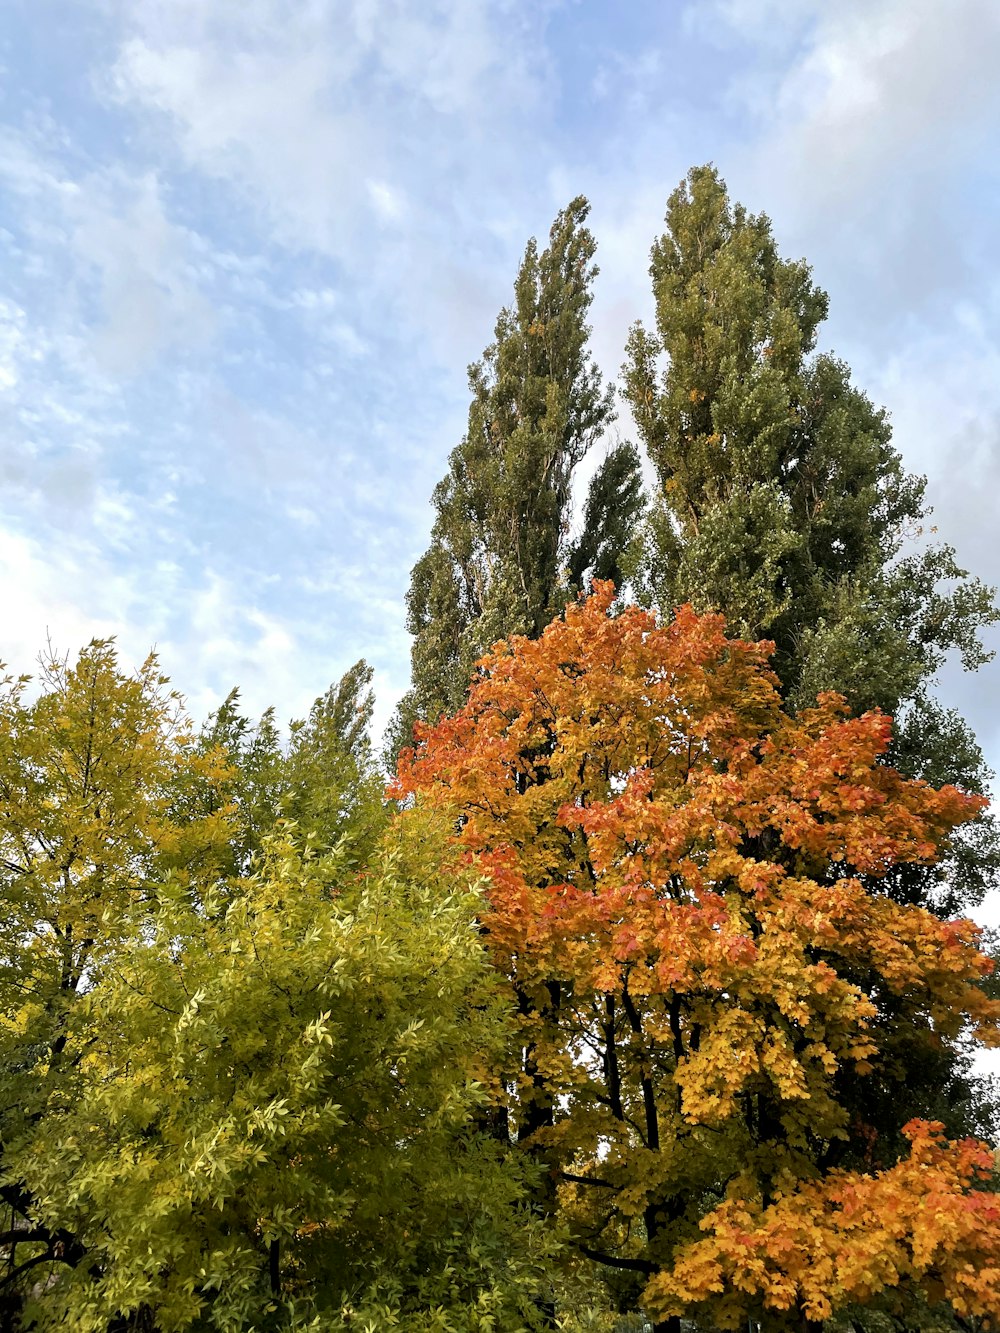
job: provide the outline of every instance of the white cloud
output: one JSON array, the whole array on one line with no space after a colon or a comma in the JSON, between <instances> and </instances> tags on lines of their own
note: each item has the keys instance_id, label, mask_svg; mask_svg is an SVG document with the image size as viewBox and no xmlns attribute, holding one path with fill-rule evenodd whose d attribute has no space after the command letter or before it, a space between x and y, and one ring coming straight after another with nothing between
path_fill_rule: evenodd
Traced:
<instances>
[{"instance_id":1,"label":"white cloud","mask_svg":"<svg viewBox=\"0 0 1000 1333\"><path fill-rule=\"evenodd\" d=\"M196 720L204 717L237 684L252 715L275 703L282 718L302 715L317 695L361 654L354 643L332 659L295 621L256 606L253 593L211 568L194 577L168 558L137 569L122 568L104 542L46 543L0 525L0 560L5 592L4 619L0 639L0 660L14 673L32 672L48 641L58 653L73 656L92 638L115 638L126 670L135 667L155 648L166 673L185 696Z\"/></svg>"},{"instance_id":2,"label":"white cloud","mask_svg":"<svg viewBox=\"0 0 1000 1333\"><path fill-rule=\"evenodd\" d=\"M79 192L79 186L65 175L28 137L9 128L5 128L0 131L0 175L18 195L42 203L48 203L48 196L55 195L71 198ZM40 224L44 221L40 216L36 221Z\"/></svg>"},{"instance_id":3,"label":"white cloud","mask_svg":"<svg viewBox=\"0 0 1000 1333\"><path fill-rule=\"evenodd\" d=\"M81 264L92 268L98 276L103 317L91 335L96 362L109 374L129 376L150 365L159 354L176 347L188 350L204 345L212 336L217 321L210 305L200 292L194 267L195 237L166 218L159 182L151 172L136 180L124 180L119 173L108 173L84 183L73 211L72 243Z\"/></svg>"},{"instance_id":4,"label":"white cloud","mask_svg":"<svg viewBox=\"0 0 1000 1333\"><path fill-rule=\"evenodd\" d=\"M61 547L43 545L22 534L0 529L0 564L4 585L4 615L0 644L0 658L14 673L31 672L39 653L50 637L58 651L74 651L94 637L110 637L122 628L118 616L107 614L107 604L83 608L76 595L81 579L86 579L85 562L69 543ZM110 590L111 581L104 577L101 584L105 597Z\"/></svg>"},{"instance_id":5,"label":"white cloud","mask_svg":"<svg viewBox=\"0 0 1000 1333\"><path fill-rule=\"evenodd\" d=\"M34 324L27 311L9 299L0 298L0 453L1 509L16 503L37 516L56 511L63 527L76 528L84 515L89 515L96 495L102 427L111 434L116 429L113 418L106 415L107 395L99 384L67 386L63 382L65 358L73 355L72 341Z\"/></svg>"},{"instance_id":6,"label":"white cloud","mask_svg":"<svg viewBox=\"0 0 1000 1333\"><path fill-rule=\"evenodd\" d=\"M358 237L371 204L382 219L398 221L404 208L400 172L418 181L427 176L426 153L447 154L507 107L515 120L536 97L537 77L521 37L525 23L518 6L474 0L460 6L438 0L420 7L355 0L293 6L262 2L230 9L140 3L127 18L133 34L122 44L110 85L116 98L167 117L185 161L202 172L238 186L255 206L264 209L282 241L342 256ZM450 122L448 134L439 134L441 120Z\"/></svg>"},{"instance_id":7,"label":"white cloud","mask_svg":"<svg viewBox=\"0 0 1000 1333\"><path fill-rule=\"evenodd\" d=\"M304 506L288 505L285 510L288 517L295 523L304 527L315 527L319 525L320 521L318 514L311 508Z\"/></svg>"},{"instance_id":8,"label":"white cloud","mask_svg":"<svg viewBox=\"0 0 1000 1333\"><path fill-rule=\"evenodd\" d=\"M381 222L396 224L403 220L405 213L405 203L402 194L383 181L378 181L369 179L366 184L374 212Z\"/></svg>"},{"instance_id":9,"label":"white cloud","mask_svg":"<svg viewBox=\"0 0 1000 1333\"><path fill-rule=\"evenodd\" d=\"M37 326L28 331L28 344L35 346L45 336L64 359L76 359L82 351L95 363L84 369L114 378L129 377L149 367L161 352L204 345L216 325L211 308L199 289L197 236L168 218L158 177L150 170L135 176L114 165L82 172L73 180L45 140L9 129L0 132L0 175L20 209L20 221L33 244L32 257L38 277L60 287L60 299L48 334ZM97 295L97 314L92 310L91 290Z\"/></svg>"},{"instance_id":10,"label":"white cloud","mask_svg":"<svg viewBox=\"0 0 1000 1333\"><path fill-rule=\"evenodd\" d=\"M286 256L316 255L333 261L374 307L401 327L420 329L420 354L450 367L470 360L470 338L481 344L497 305L497 259L505 268L525 240L524 205L544 224L562 199L550 201L546 173L525 167L548 152L543 131L553 115L555 83L544 39L545 25L558 0L466 0L431 0L417 7L402 0L313 0L294 5L274 0L227 6L139 0L117 8L121 37L113 67L101 84L110 103L136 114L148 140L171 162L215 185L224 211L236 205L252 224L258 245L279 247Z\"/></svg>"},{"instance_id":11,"label":"white cloud","mask_svg":"<svg viewBox=\"0 0 1000 1333\"><path fill-rule=\"evenodd\" d=\"M740 63L728 90L739 97L748 126L743 150L727 150L732 182L749 202L771 213L794 245L808 245L809 257L850 292L855 325L872 327L875 338L896 319L962 289L973 291L980 277L973 259L989 225L965 193L976 174L989 174L1000 104L1000 9L990 0L844 0L836 5L803 5L792 25L796 41L775 60L772 15L783 8L783 0L712 7L712 12L740 41Z\"/></svg>"},{"instance_id":12,"label":"white cloud","mask_svg":"<svg viewBox=\"0 0 1000 1333\"><path fill-rule=\"evenodd\" d=\"M328 287L321 288L304 288L294 291L288 299L290 305L310 311L315 310L327 311L336 306L340 299L336 291Z\"/></svg>"},{"instance_id":13,"label":"white cloud","mask_svg":"<svg viewBox=\"0 0 1000 1333\"><path fill-rule=\"evenodd\" d=\"M156 47L138 36L124 45L115 70L117 95L166 114L177 133L179 147L187 162L208 174L236 183L254 203L262 206L288 241L340 252L351 234L348 227L353 155L376 162L381 156L362 119L348 109L336 113L324 105L324 90L331 73L327 51L305 41L302 48L289 50L287 43L242 52L212 45Z\"/></svg>"},{"instance_id":14,"label":"white cloud","mask_svg":"<svg viewBox=\"0 0 1000 1333\"><path fill-rule=\"evenodd\" d=\"M0 299L0 391L9 392L16 388L22 376L21 358L25 355L25 311L12 302Z\"/></svg>"},{"instance_id":15,"label":"white cloud","mask_svg":"<svg viewBox=\"0 0 1000 1333\"><path fill-rule=\"evenodd\" d=\"M807 170L816 203L878 188L884 168L918 169L960 144L963 155L976 152L1000 101L995 75L1000 52L1000 10L988 0L958 0L944 7L933 0L893 0L880 6L848 2L827 11L814 43L783 81L774 115L788 127L780 139L789 154L789 170Z\"/></svg>"},{"instance_id":16,"label":"white cloud","mask_svg":"<svg viewBox=\"0 0 1000 1333\"><path fill-rule=\"evenodd\" d=\"M861 378L875 400L891 405L895 441L910 469L928 477L927 495L936 538L954 545L961 565L988 583L1000 586L1000 547L996 539L996 497L1000 484L1000 349L980 318L969 319L961 310L932 330L926 330L899 347L881 366L866 366ZM955 667L944 675L945 697L969 718L994 768L1000 768L1000 720L996 707L997 663L970 677ZM986 635L992 646L1000 647L1000 631L992 630Z\"/></svg>"}]
</instances>

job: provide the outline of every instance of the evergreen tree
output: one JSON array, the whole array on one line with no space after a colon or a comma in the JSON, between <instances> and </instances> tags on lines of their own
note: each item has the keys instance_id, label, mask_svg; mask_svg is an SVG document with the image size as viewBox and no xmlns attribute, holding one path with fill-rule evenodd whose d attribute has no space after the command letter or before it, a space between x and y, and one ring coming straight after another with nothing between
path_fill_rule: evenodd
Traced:
<instances>
[{"instance_id":1,"label":"evergreen tree","mask_svg":"<svg viewBox=\"0 0 1000 1333\"><path fill-rule=\"evenodd\" d=\"M641 501L637 452L627 443L612 449L592 479L581 538L570 541L571 489L575 469L614 418L612 388L606 388L588 350L587 314L592 300L595 242L585 223L590 205L578 197L556 216L545 250L529 240L517 277L513 303L499 313L493 342L468 372L472 396L466 435L450 456L448 472L433 492L435 516L430 546L413 569L408 597L408 627L413 636L411 689L399 708L391 740L396 750L410 741L412 721L455 711L463 702L475 660L496 640L516 633L536 637L590 573L614 574Z\"/></svg>"},{"instance_id":2,"label":"evergreen tree","mask_svg":"<svg viewBox=\"0 0 1000 1333\"><path fill-rule=\"evenodd\" d=\"M988 661L977 631L998 618L992 591L960 569L952 547L920 543L927 512L924 480L907 474L892 443L888 416L852 384L846 364L813 349L829 303L804 262L781 259L767 218L730 203L725 185L711 167L694 168L668 201L665 234L653 245L650 271L656 304L656 333L636 325L629 340L624 388L657 477L658 494L650 517L639 581L645 599L666 610L684 601L725 612L731 633L775 641L774 664L792 709L809 705L823 689L843 692L855 712L880 707L897 721L890 762L906 774L983 793L989 777L974 736L961 718L933 701L932 678L948 652L957 650L967 670ZM884 1013L882 1076L865 1082L863 1120L878 1125L903 1095L925 1110L933 1103L960 1130L975 1116L967 1067L935 1046L932 1032L914 1030L904 1004ZM939 867L900 865L882 884L882 891L949 916L979 901L1000 866L1000 841L992 818L985 816L954 836Z\"/></svg>"}]
</instances>

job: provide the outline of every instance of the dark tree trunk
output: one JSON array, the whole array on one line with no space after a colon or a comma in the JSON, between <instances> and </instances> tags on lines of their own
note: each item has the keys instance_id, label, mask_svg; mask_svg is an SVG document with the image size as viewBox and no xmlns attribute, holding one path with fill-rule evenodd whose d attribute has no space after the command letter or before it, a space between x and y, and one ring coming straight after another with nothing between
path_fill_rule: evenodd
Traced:
<instances>
[{"instance_id":1,"label":"dark tree trunk","mask_svg":"<svg viewBox=\"0 0 1000 1333\"><path fill-rule=\"evenodd\" d=\"M20 1293L9 1292L0 1295L0 1333L19 1333L22 1327L21 1316L23 1301Z\"/></svg>"}]
</instances>

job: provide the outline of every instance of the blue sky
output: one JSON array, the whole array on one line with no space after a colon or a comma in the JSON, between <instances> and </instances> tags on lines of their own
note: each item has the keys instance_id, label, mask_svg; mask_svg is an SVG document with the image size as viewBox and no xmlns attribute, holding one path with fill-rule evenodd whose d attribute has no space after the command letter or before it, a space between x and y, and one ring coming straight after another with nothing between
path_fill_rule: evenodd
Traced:
<instances>
[{"instance_id":1,"label":"blue sky","mask_svg":"<svg viewBox=\"0 0 1000 1333\"><path fill-rule=\"evenodd\" d=\"M669 193L690 165L713 159L739 200L771 214L784 253L809 258L833 305L822 343L850 362L858 382L893 414L897 444L911 468L928 474L937 527L975 573L1000 582L995 516L1000 469L1000 283L996 262L1000 119L1000 8L993 0L696 0L578 0L5 0L0 17L0 479L0 544L5 596L0 657L27 670L46 637L71 652L93 635L113 633L133 661L153 645L199 717L236 683L250 706L293 717L360 655L374 664L382 721L408 680L403 594L430 527L429 495L465 425L465 367L486 345L524 245L577 192L589 195L602 270L593 312L595 352L608 375L618 372L628 324L650 312L646 259ZM971 716L994 763L1000 762L997 666L973 680L946 671L943 692Z\"/></svg>"}]
</instances>

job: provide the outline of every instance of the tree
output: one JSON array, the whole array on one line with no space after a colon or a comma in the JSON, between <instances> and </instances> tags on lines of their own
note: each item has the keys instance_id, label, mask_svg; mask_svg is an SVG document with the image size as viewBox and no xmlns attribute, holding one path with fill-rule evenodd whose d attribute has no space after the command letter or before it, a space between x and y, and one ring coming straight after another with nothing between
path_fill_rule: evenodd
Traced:
<instances>
[{"instance_id":1,"label":"tree","mask_svg":"<svg viewBox=\"0 0 1000 1333\"><path fill-rule=\"evenodd\" d=\"M516 278L514 302L499 313L493 343L469 370L470 404L467 434L450 456L448 473L433 492L435 515L430 546L414 567L408 597L408 627L412 635L412 686L396 717L394 749L410 743L412 722L456 710L463 702L475 661L495 640L515 632L537 636L592 567L612 574L640 503L637 454L630 445L617 445L598 468L590 488L583 534L577 543L569 539L573 473L613 419L613 389L605 389L587 348L587 314L592 300L595 242L585 224L590 205L578 197L556 216L544 251L530 240Z\"/></svg>"},{"instance_id":2,"label":"tree","mask_svg":"<svg viewBox=\"0 0 1000 1333\"><path fill-rule=\"evenodd\" d=\"M883 1164L873 1138L867 1163L844 1164L843 1146L858 1135L849 1089L869 1077L879 1049L884 996L892 997L946 1049L971 1032L1000 1045L1000 1007L977 984L991 969L971 921L943 921L921 906L896 902L874 886L899 863L932 864L954 830L984 806L983 797L906 778L884 763L892 725L879 711L852 718L841 697L829 693L795 714L784 709L765 646L725 638L722 617L681 608L667 625L635 607L610 617L613 589L607 584L532 641L520 637L495 649L460 713L420 732L420 745L401 764L396 791L455 820L456 842L491 878L484 924L498 967L532 1003L522 1009L521 1044L534 1050L535 1079L521 1074L511 1112L516 1130L547 1155L581 1254L644 1279L644 1305L668 1331L683 1313L729 1329L762 1318L769 1329L802 1327L859 1303L903 1314L929 1306L1000 1319L1000 1211L985 1185L992 1159L980 1145L948 1143L934 1124L896 1122L913 1147L901 1162ZM876 1216L888 1258L866 1246L862 1221Z\"/></svg>"},{"instance_id":3,"label":"tree","mask_svg":"<svg viewBox=\"0 0 1000 1333\"><path fill-rule=\"evenodd\" d=\"M361 874L344 850L313 857L279 834L267 840L258 870L205 912L192 912L178 879L160 884L149 931L118 952L114 969L92 991L67 1043L82 1073L72 1102L50 1099L36 1131L17 1150L17 1167L31 1183L46 1227L78 1237L88 1263L56 1271L35 1292L27 1313L33 1327L103 1333L108 1329L266 1329L384 1327L450 1330L529 1329L534 1291L547 1281L551 1243L518 1209L523 1189L518 1166L468 1130L483 1097L482 1073L503 1033L503 1008L475 921L481 902L476 884L457 866L443 892L428 850L440 840L428 822L382 848Z\"/></svg>"},{"instance_id":4,"label":"tree","mask_svg":"<svg viewBox=\"0 0 1000 1333\"><path fill-rule=\"evenodd\" d=\"M325 849L338 846L359 865L363 865L378 847L388 819L384 795L385 777L374 756L370 733L374 704L371 667L361 659L315 701L306 719L292 724L287 760L287 793L281 808L284 817L294 822L300 836Z\"/></svg>"},{"instance_id":5,"label":"tree","mask_svg":"<svg viewBox=\"0 0 1000 1333\"><path fill-rule=\"evenodd\" d=\"M689 600L698 608L724 610L733 631L752 639L766 636L775 643L774 666L791 703L809 706L820 690L837 688L857 710L878 706L892 713L915 698L950 649L958 650L970 670L987 660L976 630L998 618L991 592L958 568L953 550L938 545L900 556L927 517L924 480L907 474L892 443L888 417L851 384L848 367L831 356L812 354L829 303L804 262L780 259L767 217L730 204L725 185L711 167L694 168L668 200L665 234L653 245L650 271L656 305L656 334L636 324L629 341L624 387L659 484L645 570L646 596L667 608Z\"/></svg>"},{"instance_id":6,"label":"tree","mask_svg":"<svg viewBox=\"0 0 1000 1333\"><path fill-rule=\"evenodd\" d=\"M683 602L723 612L734 633L775 642L773 663L791 708L807 708L821 691L838 690L857 712L879 707L897 720L888 760L905 774L988 794L990 775L967 723L933 699L933 677L947 654L955 651L970 671L987 661L978 630L998 618L992 591L964 574L951 547L922 542L928 514L924 480L907 474L892 443L888 416L852 384L847 365L814 349L829 302L805 263L780 257L767 219L730 202L725 186L712 167L694 168L668 200L665 233L653 246L650 269L656 306L655 334L636 324L629 341L624 387L658 481L640 581L646 602L667 610ZM976 1127L988 1112L967 1059L942 1050L892 1002L883 1016L886 1035L879 1075L865 1088L864 1118L884 1129L904 1101L913 1114L939 1113L957 1133ZM987 811L955 832L934 866L899 863L877 886L902 902L920 903L946 917L978 903L1000 873L1000 829Z\"/></svg>"},{"instance_id":7,"label":"tree","mask_svg":"<svg viewBox=\"0 0 1000 1333\"><path fill-rule=\"evenodd\" d=\"M283 741L272 706L255 725L240 709L239 690L234 688L202 729L197 743L203 752L222 751L229 763L229 778L223 791L210 786L190 796L196 808L208 810L228 801L235 821L228 872L232 875L248 873L262 852L264 840L281 824L293 824L300 844L328 850L339 842L349 845L356 859L362 863L378 842L385 824L384 779L374 756L370 735L373 707L372 668L361 659L313 703L307 718L291 722L287 743Z\"/></svg>"},{"instance_id":8,"label":"tree","mask_svg":"<svg viewBox=\"0 0 1000 1333\"><path fill-rule=\"evenodd\" d=\"M219 707L210 715L198 733L197 746L202 753L223 753L227 762L226 782L222 788L216 783L204 784L188 793L188 800L193 808L207 812L226 805L231 809L232 825L226 875L235 876L249 872L254 860L261 854L264 839L273 832L288 786L284 750L273 707L266 709L256 725L242 712L239 688L233 688Z\"/></svg>"},{"instance_id":9,"label":"tree","mask_svg":"<svg viewBox=\"0 0 1000 1333\"><path fill-rule=\"evenodd\" d=\"M5 1205L0 1326L116 1333L192 1328L392 1327L480 1332L532 1328L538 1296L558 1281L559 1241L527 1217L528 1171L474 1131L488 1073L507 1039L506 1009L480 935L481 895L476 874L453 861L439 881L445 839L434 817L388 829L367 738L370 671L361 663L317 702L284 750L269 715L254 729L230 696L200 738L151 657L134 677L120 670L112 644L95 641L73 666L48 660L37 697L28 699L26 678L7 680L0 701L0 859L4 897L0 978L0 1195Z\"/></svg>"},{"instance_id":10,"label":"tree","mask_svg":"<svg viewBox=\"0 0 1000 1333\"><path fill-rule=\"evenodd\" d=\"M94 640L72 665L51 655L43 659L37 697L27 698L28 677L5 677L0 695L0 986L0 1197L10 1210L10 1226L4 1238L9 1264L0 1278L4 1318L14 1318L25 1286L39 1281L44 1271L79 1263L84 1253L78 1235L46 1222L33 1182L18 1170L19 1145L47 1132L47 1107L72 1104L78 1094L84 1050L69 1043L84 997L103 980L121 948L145 937L155 896L152 885L179 874L192 910L197 910L219 882L228 856L231 811L220 796L207 813L191 809L190 792L223 789L228 773L218 749L197 750L178 697L169 692L153 656L132 676L119 669L113 642Z\"/></svg>"}]
</instances>

